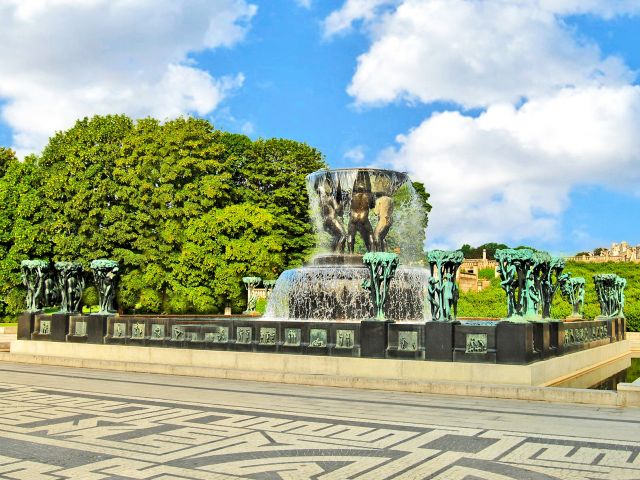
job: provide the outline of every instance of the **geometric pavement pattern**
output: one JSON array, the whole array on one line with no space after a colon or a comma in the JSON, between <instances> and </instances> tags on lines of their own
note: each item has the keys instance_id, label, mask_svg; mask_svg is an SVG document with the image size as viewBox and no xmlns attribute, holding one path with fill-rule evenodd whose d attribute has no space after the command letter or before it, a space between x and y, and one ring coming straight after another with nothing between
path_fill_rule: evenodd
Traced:
<instances>
[{"instance_id":1,"label":"geometric pavement pattern","mask_svg":"<svg viewBox=\"0 0 640 480\"><path fill-rule=\"evenodd\" d=\"M640 479L640 443L608 441L470 428L364 420L331 419L307 414L269 411L112 395L0 383L0 478L37 480L54 479L266 479L339 479L436 479L440 480L519 479Z\"/></svg>"}]
</instances>

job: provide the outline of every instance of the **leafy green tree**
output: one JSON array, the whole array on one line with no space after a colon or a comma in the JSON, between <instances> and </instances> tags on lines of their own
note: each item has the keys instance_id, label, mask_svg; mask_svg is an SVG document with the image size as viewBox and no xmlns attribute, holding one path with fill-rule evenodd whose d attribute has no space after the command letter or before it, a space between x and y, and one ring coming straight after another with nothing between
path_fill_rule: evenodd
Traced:
<instances>
[{"instance_id":1,"label":"leafy green tree","mask_svg":"<svg viewBox=\"0 0 640 480\"><path fill-rule=\"evenodd\" d=\"M277 275L282 267L282 253L287 241L279 234L277 219L269 210L252 204L237 204L218 209L191 220L186 230L188 239L183 246L179 264L173 273L171 287L176 294L172 296L172 310L177 311L192 311L208 313L222 310L228 301L231 305L234 311L241 311L245 304L245 295L241 277L246 276L260 276L264 278L272 278Z\"/></svg>"},{"instance_id":2,"label":"leafy green tree","mask_svg":"<svg viewBox=\"0 0 640 480\"><path fill-rule=\"evenodd\" d=\"M37 160L34 156L29 156L22 162L17 161L14 153L8 149L0 149L0 157L4 174L0 178L0 314L10 321L18 313L24 309L24 292L21 285L20 268L20 261L27 258L48 258L51 253L51 244L46 241L42 231L43 220L42 211L42 198L40 194L40 176L38 171Z\"/></svg>"},{"instance_id":3,"label":"leafy green tree","mask_svg":"<svg viewBox=\"0 0 640 480\"><path fill-rule=\"evenodd\" d=\"M506 245L493 242L491 242L478 246L480 247L473 247L468 244L464 244L460 249L463 253L465 258L469 259L473 259L482 258L483 250L486 250L487 258L491 260L495 259L495 251L498 249L503 249L510 248Z\"/></svg>"},{"instance_id":4,"label":"leafy green tree","mask_svg":"<svg viewBox=\"0 0 640 480\"><path fill-rule=\"evenodd\" d=\"M326 166L320 152L307 145L290 140L274 139L253 141L246 136L217 131L206 119L180 118L162 123L152 117L135 122L122 114L81 119L70 129L53 135L41 155L18 162L10 149L0 149L0 255L0 296L5 314L19 312L24 294L20 287L19 262L26 258L81 261L86 267L92 259L107 257L121 262L120 305L125 311L156 312L217 312L229 301L237 311L245 301L241 277L248 274L274 278L287 267L303 263L315 241L308 219L308 201L305 186L305 175Z\"/></svg>"},{"instance_id":5,"label":"leafy green tree","mask_svg":"<svg viewBox=\"0 0 640 480\"><path fill-rule=\"evenodd\" d=\"M309 215L305 179L307 175L326 166L321 153L316 149L305 144L285 139L259 139L240 155L235 154L230 157L237 163L231 167L235 174L234 180L239 196L239 201L248 202L267 209L274 217L277 223L275 228L284 239L283 251L282 251L284 266L300 266L315 246L315 238ZM238 139L234 136L234 148L239 144Z\"/></svg>"},{"instance_id":6,"label":"leafy green tree","mask_svg":"<svg viewBox=\"0 0 640 480\"><path fill-rule=\"evenodd\" d=\"M139 121L123 142L122 153L115 166L114 173L125 210L120 222L122 229L129 229L131 240L116 252L126 267L119 299L124 307L146 311L171 310L168 294L174 271L180 262L181 249L188 236L187 227L191 219L197 218L214 209L224 206L229 200L232 186L224 155L224 146L217 142L214 129L207 120L180 118L163 124L152 118Z\"/></svg>"},{"instance_id":7,"label":"leafy green tree","mask_svg":"<svg viewBox=\"0 0 640 480\"><path fill-rule=\"evenodd\" d=\"M122 143L133 127L133 122L124 115L107 115L79 120L70 130L58 133L51 138L38 161L42 184L39 192L43 199L44 235L53 243L53 260L83 260L85 264L93 259L113 256L113 251L130 240L129 229L123 228L120 220L125 212L113 172L117 159L121 156Z\"/></svg>"}]
</instances>

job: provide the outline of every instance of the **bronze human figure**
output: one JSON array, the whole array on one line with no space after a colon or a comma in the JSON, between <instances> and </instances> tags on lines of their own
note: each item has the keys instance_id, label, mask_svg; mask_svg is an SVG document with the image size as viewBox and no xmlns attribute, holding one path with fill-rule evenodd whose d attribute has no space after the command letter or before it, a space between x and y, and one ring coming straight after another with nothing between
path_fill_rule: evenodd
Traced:
<instances>
[{"instance_id":1,"label":"bronze human figure","mask_svg":"<svg viewBox=\"0 0 640 480\"><path fill-rule=\"evenodd\" d=\"M372 251L374 244L373 229L369 220L369 212L375 205L374 197L371 191L371 183L369 173L363 170L359 170L354 184L351 198L350 211L350 215L348 227L347 246L349 254L354 252L355 239L356 233L360 233L365 245L367 251Z\"/></svg>"},{"instance_id":2,"label":"bronze human figure","mask_svg":"<svg viewBox=\"0 0 640 480\"><path fill-rule=\"evenodd\" d=\"M373 234L375 249L378 251L386 251L387 249L386 237L392 225L392 220L394 204L392 198L386 195L382 195L377 198L375 205L374 212L378 218L378 222L374 231Z\"/></svg>"},{"instance_id":3,"label":"bronze human figure","mask_svg":"<svg viewBox=\"0 0 640 480\"><path fill-rule=\"evenodd\" d=\"M320 201L320 207L323 223L323 229L332 236L331 247L331 251L338 253L343 253L345 248L346 232L342 220L344 209L343 207L341 187L339 181L335 193L330 175L326 175L321 180L317 189Z\"/></svg>"}]
</instances>

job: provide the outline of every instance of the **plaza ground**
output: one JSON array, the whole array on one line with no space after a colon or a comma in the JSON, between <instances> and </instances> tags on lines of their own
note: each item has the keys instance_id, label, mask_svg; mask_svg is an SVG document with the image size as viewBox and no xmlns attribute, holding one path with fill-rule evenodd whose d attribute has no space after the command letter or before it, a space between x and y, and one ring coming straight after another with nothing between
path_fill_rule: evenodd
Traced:
<instances>
[{"instance_id":1,"label":"plaza ground","mask_svg":"<svg viewBox=\"0 0 640 480\"><path fill-rule=\"evenodd\" d=\"M106 371L0 362L0 478L17 479L234 479L343 479L350 478L373 479L636 479L640 477L640 408L621 408L376 391Z\"/></svg>"}]
</instances>

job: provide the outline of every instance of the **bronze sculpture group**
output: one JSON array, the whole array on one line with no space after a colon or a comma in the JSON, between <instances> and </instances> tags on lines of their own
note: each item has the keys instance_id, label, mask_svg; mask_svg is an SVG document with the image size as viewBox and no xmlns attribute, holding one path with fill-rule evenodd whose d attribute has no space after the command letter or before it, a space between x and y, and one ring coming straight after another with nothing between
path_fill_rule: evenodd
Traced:
<instances>
[{"instance_id":1,"label":"bronze sculpture group","mask_svg":"<svg viewBox=\"0 0 640 480\"><path fill-rule=\"evenodd\" d=\"M458 287L455 280L457 271L464 259L462 251L451 251L433 250L427 253L427 257L430 267L431 276L428 283L427 292L431 310L432 321L454 321L457 316L457 303L459 295Z\"/></svg>"},{"instance_id":2,"label":"bronze sculpture group","mask_svg":"<svg viewBox=\"0 0 640 480\"><path fill-rule=\"evenodd\" d=\"M34 312L40 311L47 307L59 306L58 313L73 313L81 311L82 295L85 287L86 277L82 265L74 262L57 262L53 264L44 260L23 260L21 264L22 281L26 289L27 312ZM100 314L114 313L116 292L119 275L118 263L110 260L95 260L90 264L99 298Z\"/></svg>"},{"instance_id":3,"label":"bronze sculpture group","mask_svg":"<svg viewBox=\"0 0 640 480\"><path fill-rule=\"evenodd\" d=\"M341 254L345 252L354 253L357 233L360 235L368 252L387 250L386 237L393 223L393 215L394 203L392 196L397 186L393 184L393 180L380 177L377 182L382 186L379 191L373 192L371 174L367 169L359 169L356 174L355 181L346 188L341 183L340 179L335 180L329 172L318 178L316 186L323 230L331 236L331 243L330 247L332 252ZM374 229L369 218L371 210L377 216L377 223ZM344 223L345 210L348 210L348 221L346 229Z\"/></svg>"}]
</instances>

